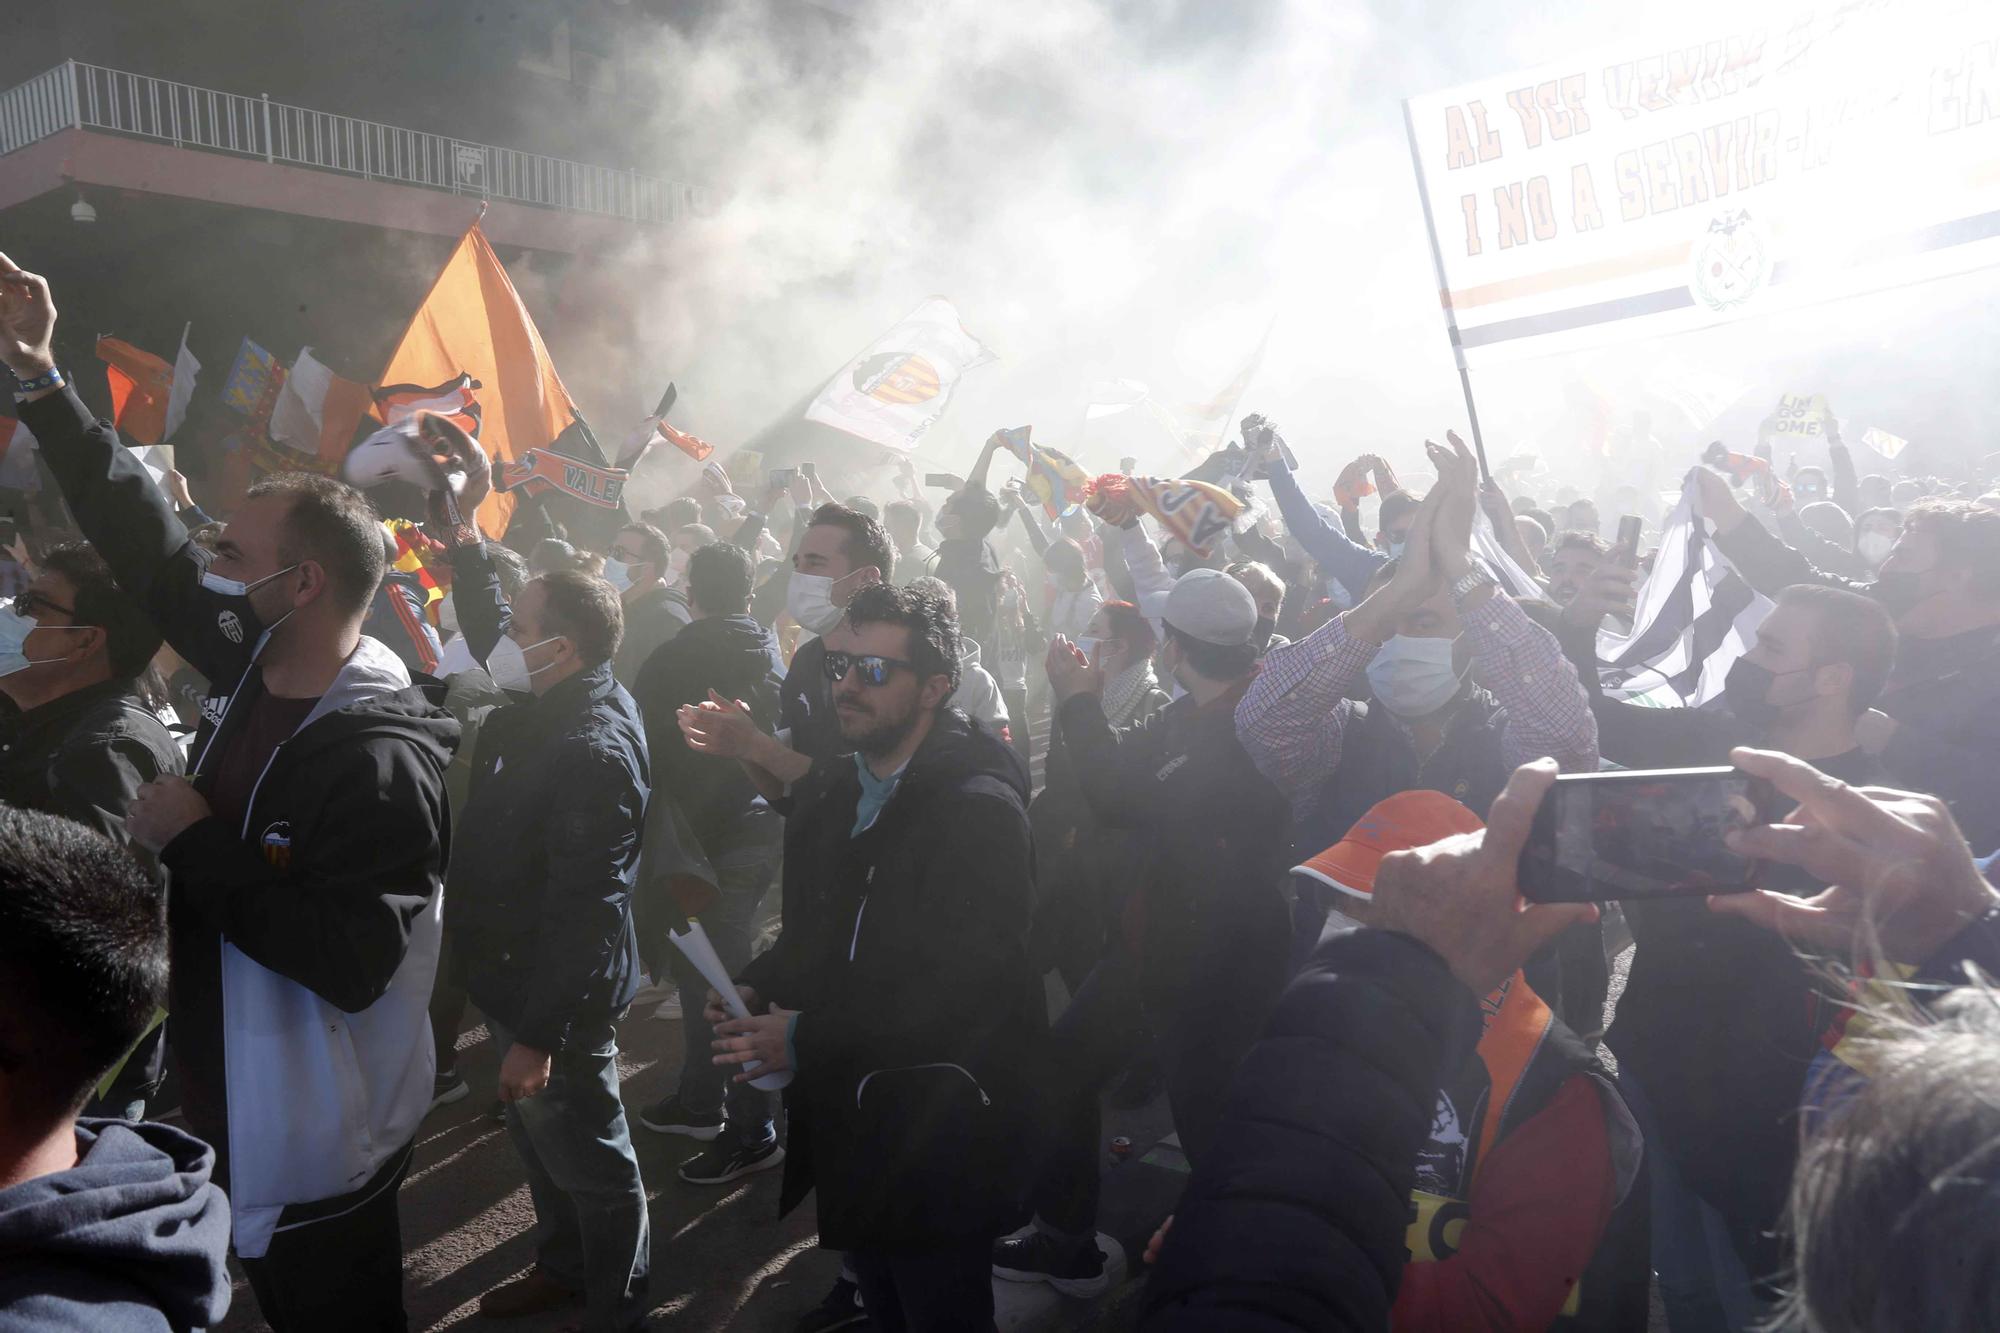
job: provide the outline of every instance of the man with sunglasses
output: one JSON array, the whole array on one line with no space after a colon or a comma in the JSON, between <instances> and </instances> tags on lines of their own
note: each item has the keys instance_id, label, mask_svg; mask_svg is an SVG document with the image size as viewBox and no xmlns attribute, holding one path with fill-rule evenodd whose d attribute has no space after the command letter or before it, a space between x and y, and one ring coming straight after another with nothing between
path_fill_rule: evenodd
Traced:
<instances>
[{"instance_id":1,"label":"man with sunglasses","mask_svg":"<svg viewBox=\"0 0 2000 1333\"><path fill-rule=\"evenodd\" d=\"M947 706L958 677L961 638L944 602L914 589L871 585L854 594L842 623L828 630L821 666L850 755L819 758L777 803L786 811L783 930L774 946L742 970L738 990L752 1017L732 1020L710 992L718 1061L743 1078L796 1069L787 1093L790 1133L781 1206L788 1210L816 1188L820 1244L848 1251L872 1321L883 1330L992 1327L993 1309L988 1257L992 1239L1013 1222L1020 1129L1028 1119L1026 1075L1045 1010L1026 947L1033 870L1025 764L1000 738ZM734 712L712 703L681 710L692 746L736 758ZM752 771L767 794L785 790L773 773Z\"/></svg>"},{"instance_id":2,"label":"man with sunglasses","mask_svg":"<svg viewBox=\"0 0 2000 1333\"><path fill-rule=\"evenodd\" d=\"M833 502L815 509L792 557L792 569L786 587L786 610L799 625L814 636L826 635L840 622L842 611L864 586L889 581L894 559L889 537L878 521ZM824 639L816 637L799 644L780 690L779 732L790 748L808 760L847 753L853 748L845 739L833 706L832 692L821 672Z\"/></svg>"},{"instance_id":3,"label":"man with sunglasses","mask_svg":"<svg viewBox=\"0 0 2000 1333\"><path fill-rule=\"evenodd\" d=\"M0 691L13 706L0 726L0 801L74 819L121 843L127 842L126 814L140 788L160 775L182 772L182 757L166 727L138 696L136 681L162 643L160 634L139 606L118 587L103 559L85 543L56 546L42 557L33 583L0 612Z\"/></svg>"},{"instance_id":4,"label":"man with sunglasses","mask_svg":"<svg viewBox=\"0 0 2000 1333\"><path fill-rule=\"evenodd\" d=\"M156 778L182 772L182 755L167 728L139 697L136 682L162 641L141 607L118 587L102 558L85 543L73 543L47 551L29 588L0 611L0 692L12 706L0 724L0 802L70 818L125 845L127 814L141 788ZM139 1120L163 1073L162 1029L155 1024L128 1057L95 1112Z\"/></svg>"},{"instance_id":5,"label":"man with sunglasses","mask_svg":"<svg viewBox=\"0 0 2000 1333\"><path fill-rule=\"evenodd\" d=\"M172 1040L189 1123L216 1147L230 1198L234 1242L266 1320L278 1331L404 1327L398 1192L418 1125L430 1106L433 1055L426 1013L436 966L447 811L442 777L458 738L457 723L413 686L403 662L360 629L385 561L377 515L360 492L322 475L280 473L253 485L210 551L198 546L110 423L95 420L67 383L51 348L57 318L46 281L0 256L0 360L14 373L16 402L79 525L123 586L215 692L203 704L192 779L163 775L139 790L126 820L132 841L156 852L169 874Z\"/></svg>"}]
</instances>

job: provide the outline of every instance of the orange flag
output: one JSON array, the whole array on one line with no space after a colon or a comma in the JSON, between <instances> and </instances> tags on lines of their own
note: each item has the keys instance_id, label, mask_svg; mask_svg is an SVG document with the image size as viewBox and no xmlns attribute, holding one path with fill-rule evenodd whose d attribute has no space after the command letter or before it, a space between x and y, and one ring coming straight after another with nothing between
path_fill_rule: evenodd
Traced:
<instances>
[{"instance_id":1,"label":"orange flag","mask_svg":"<svg viewBox=\"0 0 2000 1333\"><path fill-rule=\"evenodd\" d=\"M381 374L377 384L442 385L465 373L479 383L480 439L499 476L503 463L520 458L527 450L547 448L577 417L576 407L559 377L539 333L501 263L475 221L450 256ZM496 491L479 506L477 524L490 539L504 535L514 509L514 496Z\"/></svg>"},{"instance_id":2,"label":"orange flag","mask_svg":"<svg viewBox=\"0 0 2000 1333\"><path fill-rule=\"evenodd\" d=\"M148 445L158 445L164 434L174 369L162 359L119 339L101 336L96 345L97 355L106 362L115 425L128 440Z\"/></svg>"}]
</instances>

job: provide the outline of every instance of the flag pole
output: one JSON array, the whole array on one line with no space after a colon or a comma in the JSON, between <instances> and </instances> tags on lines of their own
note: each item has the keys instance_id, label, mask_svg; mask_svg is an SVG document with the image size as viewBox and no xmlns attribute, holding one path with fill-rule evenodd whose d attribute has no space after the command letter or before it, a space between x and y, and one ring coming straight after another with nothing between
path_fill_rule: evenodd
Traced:
<instances>
[{"instance_id":1,"label":"flag pole","mask_svg":"<svg viewBox=\"0 0 2000 1333\"><path fill-rule=\"evenodd\" d=\"M1467 411L1470 430L1482 478L1490 482L1491 477L1472 388L1454 315L1448 296L1449 289L1418 147L1410 101L1404 99L1403 111L1424 220L1430 243L1441 303L1445 313L1449 337Z\"/></svg>"}]
</instances>

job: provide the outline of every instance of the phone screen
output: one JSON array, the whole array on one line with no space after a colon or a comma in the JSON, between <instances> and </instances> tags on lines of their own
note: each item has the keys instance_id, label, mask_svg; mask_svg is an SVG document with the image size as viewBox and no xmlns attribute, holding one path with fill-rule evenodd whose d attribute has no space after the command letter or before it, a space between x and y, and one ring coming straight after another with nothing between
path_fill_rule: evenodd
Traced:
<instances>
[{"instance_id":1,"label":"phone screen","mask_svg":"<svg viewBox=\"0 0 2000 1333\"><path fill-rule=\"evenodd\" d=\"M1723 842L1725 833L1766 821L1775 802L1768 785L1730 767L1561 775L1543 801L1520 862L1520 885L1525 896L1534 901L1602 901L1743 892L1756 886L1758 864L1731 851Z\"/></svg>"}]
</instances>

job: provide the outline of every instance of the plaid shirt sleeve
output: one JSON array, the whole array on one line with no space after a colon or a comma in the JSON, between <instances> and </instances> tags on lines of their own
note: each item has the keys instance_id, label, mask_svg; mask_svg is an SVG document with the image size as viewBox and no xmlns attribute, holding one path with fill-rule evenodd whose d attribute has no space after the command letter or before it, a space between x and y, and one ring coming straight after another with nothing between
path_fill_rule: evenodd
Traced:
<instances>
[{"instance_id":1,"label":"plaid shirt sleeve","mask_svg":"<svg viewBox=\"0 0 2000 1333\"><path fill-rule=\"evenodd\" d=\"M1596 771L1599 757L1596 721L1583 686L1556 638L1536 623L1511 599L1496 591L1477 607L1459 612L1481 682L1508 711L1501 756L1510 769L1545 756L1554 757L1566 772Z\"/></svg>"},{"instance_id":2,"label":"plaid shirt sleeve","mask_svg":"<svg viewBox=\"0 0 2000 1333\"><path fill-rule=\"evenodd\" d=\"M1258 675L1235 710L1237 736L1259 770L1290 798L1298 816L1339 764L1344 726L1351 708L1344 696L1363 676L1379 645L1348 636L1344 616L1335 618L1300 641L1273 650L1265 657Z\"/></svg>"}]
</instances>

